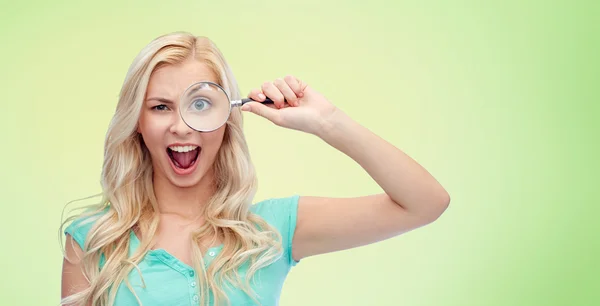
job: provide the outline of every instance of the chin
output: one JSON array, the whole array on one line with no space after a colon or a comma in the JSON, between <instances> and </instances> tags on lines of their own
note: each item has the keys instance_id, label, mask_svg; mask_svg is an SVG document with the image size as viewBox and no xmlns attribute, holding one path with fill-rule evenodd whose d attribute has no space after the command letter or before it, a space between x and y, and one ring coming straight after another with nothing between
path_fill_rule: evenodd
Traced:
<instances>
[{"instance_id":1,"label":"chin","mask_svg":"<svg viewBox=\"0 0 600 306\"><path fill-rule=\"evenodd\" d=\"M169 175L168 178L171 184L176 187L181 188L190 188L199 186L205 175L198 173L198 175L191 176L182 178L182 177L175 176L173 175Z\"/></svg>"}]
</instances>

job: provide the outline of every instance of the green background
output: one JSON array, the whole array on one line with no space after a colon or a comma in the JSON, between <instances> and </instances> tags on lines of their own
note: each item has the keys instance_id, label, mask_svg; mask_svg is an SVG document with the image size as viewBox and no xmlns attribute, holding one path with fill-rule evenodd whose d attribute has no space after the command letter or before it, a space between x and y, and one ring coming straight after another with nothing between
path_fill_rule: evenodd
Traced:
<instances>
[{"instance_id":1,"label":"green background","mask_svg":"<svg viewBox=\"0 0 600 306\"><path fill-rule=\"evenodd\" d=\"M3 2L0 11L0 92L2 99L2 150L0 236L2 242L0 300L1 305L58 305L60 293L61 253L57 233L63 207L69 201L98 193L104 137L127 68L140 49L158 35L181 30L211 37L222 50L235 72L244 95L264 82L290 73L302 78L355 119L418 160L449 190L452 200L448 211L435 223L390 240L360 248L308 258L292 270L283 289L281 305L600 305L600 228L598 218L599 94L599 55L598 6L567 1L375 1L310 1L37 1ZM261 118L247 114L246 130L260 182L257 199L290 195L358 196L382 191L359 166L315 137L279 128Z\"/></svg>"}]
</instances>

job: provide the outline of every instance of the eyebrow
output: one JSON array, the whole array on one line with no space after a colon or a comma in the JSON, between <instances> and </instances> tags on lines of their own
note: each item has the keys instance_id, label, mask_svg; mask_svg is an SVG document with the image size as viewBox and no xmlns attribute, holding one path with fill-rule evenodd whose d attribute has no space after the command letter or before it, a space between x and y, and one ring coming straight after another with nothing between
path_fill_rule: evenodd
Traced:
<instances>
[{"instance_id":1,"label":"eyebrow","mask_svg":"<svg viewBox=\"0 0 600 306\"><path fill-rule=\"evenodd\" d=\"M153 100L160 101L158 102L169 104L175 104L174 102L168 99L160 97L149 97L151 98L147 98L146 101ZM193 94L197 92L198 90L203 89L206 85L203 86L194 88L188 93L187 94L188 96Z\"/></svg>"},{"instance_id":2,"label":"eyebrow","mask_svg":"<svg viewBox=\"0 0 600 306\"><path fill-rule=\"evenodd\" d=\"M159 97L151 97L145 100L147 101L154 100L158 101L162 103L170 104L174 104L174 102L168 99Z\"/></svg>"},{"instance_id":3,"label":"eyebrow","mask_svg":"<svg viewBox=\"0 0 600 306\"><path fill-rule=\"evenodd\" d=\"M187 96L190 96L196 93L196 92L205 88L210 85L207 84L203 84L202 86L199 86L191 90L187 94Z\"/></svg>"},{"instance_id":4,"label":"eyebrow","mask_svg":"<svg viewBox=\"0 0 600 306\"><path fill-rule=\"evenodd\" d=\"M202 89L206 87L206 86L204 83L203 86L198 86L190 91L188 94L189 95L191 95Z\"/></svg>"}]
</instances>

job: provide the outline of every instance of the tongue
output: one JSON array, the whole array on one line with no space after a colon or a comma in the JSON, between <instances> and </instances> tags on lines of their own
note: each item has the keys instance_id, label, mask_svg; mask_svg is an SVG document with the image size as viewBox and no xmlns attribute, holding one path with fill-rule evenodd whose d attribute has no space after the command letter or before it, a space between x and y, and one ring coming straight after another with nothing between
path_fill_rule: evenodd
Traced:
<instances>
[{"instance_id":1,"label":"tongue","mask_svg":"<svg viewBox=\"0 0 600 306\"><path fill-rule=\"evenodd\" d=\"M194 151L186 152L180 152L172 151L172 153L173 159L176 165L177 166L181 168L187 168L191 166L192 162L196 159L198 154L198 150L192 150Z\"/></svg>"}]
</instances>

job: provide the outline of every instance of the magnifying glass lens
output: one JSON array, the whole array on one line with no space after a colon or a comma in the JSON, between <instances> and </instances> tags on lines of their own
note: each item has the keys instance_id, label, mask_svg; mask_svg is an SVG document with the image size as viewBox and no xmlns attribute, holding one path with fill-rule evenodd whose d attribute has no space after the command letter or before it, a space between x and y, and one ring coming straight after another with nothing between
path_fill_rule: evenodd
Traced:
<instances>
[{"instance_id":1,"label":"magnifying glass lens","mask_svg":"<svg viewBox=\"0 0 600 306\"><path fill-rule=\"evenodd\" d=\"M215 84L207 82L200 82L189 87L183 95L180 101L179 110L182 118L189 127L197 131L202 131L206 132L215 130L222 126L227 120L230 114L231 104L227 95L220 87Z\"/></svg>"}]
</instances>

